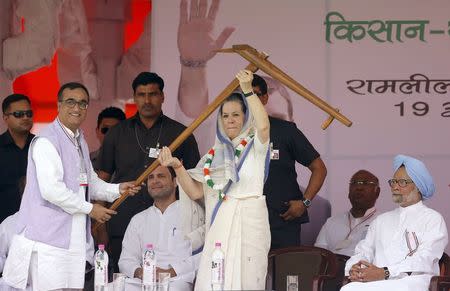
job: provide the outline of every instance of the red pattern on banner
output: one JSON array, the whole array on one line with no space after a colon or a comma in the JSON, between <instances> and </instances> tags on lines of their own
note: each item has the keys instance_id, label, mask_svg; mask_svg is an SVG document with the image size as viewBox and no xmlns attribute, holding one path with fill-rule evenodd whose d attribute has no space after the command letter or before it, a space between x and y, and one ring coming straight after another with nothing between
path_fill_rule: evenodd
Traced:
<instances>
[{"instance_id":1,"label":"red pattern on banner","mask_svg":"<svg viewBox=\"0 0 450 291\"><path fill-rule=\"evenodd\" d=\"M39 122L43 123L50 122L57 116L57 93L60 85L58 80L57 71L57 56L55 55L52 60L50 66L43 67L37 70L20 76L21 77L16 78L13 84L13 91L16 93L20 93L29 96L32 102L32 107L34 112L34 116L33 118L34 122Z\"/></svg>"},{"instance_id":2,"label":"red pattern on banner","mask_svg":"<svg viewBox=\"0 0 450 291\"><path fill-rule=\"evenodd\" d=\"M31 98L34 112L33 122L46 123L50 122L57 116L57 109L56 96L60 85L57 74L57 56L55 54L50 65L29 73L23 75L17 78L13 83L13 92L24 94ZM139 38L143 31L144 26L144 22L147 16L151 11L151 0L133 0L131 9L132 11L132 17L130 21L125 24L124 41L124 49L126 50L134 44ZM133 104L127 104L125 107L127 117L134 115L137 107ZM26 22L22 18L22 32L26 27Z\"/></svg>"}]
</instances>

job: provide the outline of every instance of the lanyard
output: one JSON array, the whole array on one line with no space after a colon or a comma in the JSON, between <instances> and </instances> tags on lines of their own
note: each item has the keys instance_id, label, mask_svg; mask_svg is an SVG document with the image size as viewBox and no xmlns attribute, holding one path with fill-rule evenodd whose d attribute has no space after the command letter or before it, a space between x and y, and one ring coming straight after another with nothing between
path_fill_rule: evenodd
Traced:
<instances>
[{"instance_id":1,"label":"lanyard","mask_svg":"<svg viewBox=\"0 0 450 291\"><path fill-rule=\"evenodd\" d=\"M138 135L137 128L137 123L134 123L134 127L135 137L139 147L143 153L147 154L150 158L150 148L148 147L143 147L140 142ZM160 148L160 144L159 142L161 135L161 134L163 127L163 121L161 116L161 122L160 126L156 143L155 148L158 149ZM149 148L149 150L146 149ZM159 155L159 152L158 153Z\"/></svg>"},{"instance_id":2,"label":"lanyard","mask_svg":"<svg viewBox=\"0 0 450 291\"><path fill-rule=\"evenodd\" d=\"M79 155L80 161L80 173L86 173L87 171L86 166L84 163L84 158L83 153L81 147L80 141L79 139L80 135L77 137L72 137L69 132L67 132L66 128L63 126L59 120L60 119L57 119L58 123L61 127L63 131L67 137L75 147Z\"/></svg>"},{"instance_id":3,"label":"lanyard","mask_svg":"<svg viewBox=\"0 0 450 291\"><path fill-rule=\"evenodd\" d=\"M350 235L353 231L355 229L360 225L367 221L368 220L375 214L376 210L375 208L371 213L370 213L360 222L353 227L351 225L351 221L350 212L349 210L348 215L349 231L345 239L348 239Z\"/></svg>"},{"instance_id":4,"label":"lanyard","mask_svg":"<svg viewBox=\"0 0 450 291\"><path fill-rule=\"evenodd\" d=\"M66 129L63 125L58 118L57 121L60 126L67 137L75 147L78 153L80 161L80 175L79 173L80 185L82 187L86 187L85 192L85 200L88 201L88 189L87 191L88 184L86 164L85 164L83 152L81 148L80 137L80 133L77 138L76 136L72 137L71 135Z\"/></svg>"},{"instance_id":5,"label":"lanyard","mask_svg":"<svg viewBox=\"0 0 450 291\"><path fill-rule=\"evenodd\" d=\"M406 230L405 233L405 237L408 249L409 249L409 253L407 254L405 258L409 256L412 256L417 250L419 246L419 242L415 232L411 232L411 233ZM415 244L415 245L414 249L411 244L410 235L411 234Z\"/></svg>"}]
</instances>

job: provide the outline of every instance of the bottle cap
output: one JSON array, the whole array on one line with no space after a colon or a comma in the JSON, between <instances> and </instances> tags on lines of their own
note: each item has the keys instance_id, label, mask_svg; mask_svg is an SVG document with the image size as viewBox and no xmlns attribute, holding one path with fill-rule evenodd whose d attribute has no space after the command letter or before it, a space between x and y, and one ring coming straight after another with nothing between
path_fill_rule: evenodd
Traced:
<instances>
[{"instance_id":1,"label":"bottle cap","mask_svg":"<svg viewBox=\"0 0 450 291\"><path fill-rule=\"evenodd\" d=\"M104 250L105 248L104 244L99 244L98 247L99 250Z\"/></svg>"},{"instance_id":2,"label":"bottle cap","mask_svg":"<svg viewBox=\"0 0 450 291\"><path fill-rule=\"evenodd\" d=\"M221 247L221 242L220 241L216 241L215 244L216 247Z\"/></svg>"},{"instance_id":3,"label":"bottle cap","mask_svg":"<svg viewBox=\"0 0 450 291\"><path fill-rule=\"evenodd\" d=\"M153 249L153 244L152 243L148 243L146 246L147 249Z\"/></svg>"}]
</instances>

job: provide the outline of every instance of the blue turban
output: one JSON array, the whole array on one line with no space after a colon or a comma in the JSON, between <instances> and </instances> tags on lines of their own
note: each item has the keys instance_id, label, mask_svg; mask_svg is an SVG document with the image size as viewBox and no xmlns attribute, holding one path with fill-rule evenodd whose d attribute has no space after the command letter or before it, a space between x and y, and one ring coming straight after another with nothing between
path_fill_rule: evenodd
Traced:
<instances>
[{"instance_id":1,"label":"blue turban","mask_svg":"<svg viewBox=\"0 0 450 291\"><path fill-rule=\"evenodd\" d=\"M405 167L407 173L418 189L422 195L423 199L431 198L435 191L435 186L432 178L429 172L424 163L414 158L404 155L398 155L393 159L393 164L394 172L398 170L402 165Z\"/></svg>"}]
</instances>

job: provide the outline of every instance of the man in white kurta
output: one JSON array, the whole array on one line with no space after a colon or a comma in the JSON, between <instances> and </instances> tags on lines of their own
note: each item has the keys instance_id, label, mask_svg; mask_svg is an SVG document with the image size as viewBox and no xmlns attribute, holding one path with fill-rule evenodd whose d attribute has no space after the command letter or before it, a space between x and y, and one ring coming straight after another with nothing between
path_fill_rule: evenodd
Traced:
<instances>
[{"instance_id":1,"label":"man in white kurta","mask_svg":"<svg viewBox=\"0 0 450 291\"><path fill-rule=\"evenodd\" d=\"M15 224L17 217L18 212L14 214L9 216L5 219L3 221L0 225L0 273L2 273L5 261L8 255L9 248L13 237L15 233ZM12 291L19 290L12 287L10 287L4 282L2 278L0 278L0 291ZM33 290L29 286L25 290Z\"/></svg>"},{"instance_id":2,"label":"man in white kurta","mask_svg":"<svg viewBox=\"0 0 450 291\"><path fill-rule=\"evenodd\" d=\"M394 160L394 169L395 173L393 179L389 180L394 202L400 205L397 209L380 215L374 220L369 228L366 238L356 246L355 253L347 262L345 271L352 283L348 284L341 289L346 291L361 290L411 290L424 291L428 290L431 277L439 274L438 262L448 242L448 236L445 221L439 213L425 206L421 199L429 199L435 190L432 178L424 164L418 160L404 155L397 155Z\"/></svg>"},{"instance_id":3,"label":"man in white kurta","mask_svg":"<svg viewBox=\"0 0 450 291\"><path fill-rule=\"evenodd\" d=\"M36 290L82 289L84 284L86 255L89 250L86 232L87 214L101 222L107 221L115 212L98 205L94 205L86 200L86 186L80 175L80 186L78 192L71 191L63 181L65 174L61 157L54 145L47 138L37 137L30 147L30 152L36 172L39 189L43 199L60 208L72 216L69 248L68 249L53 246L39 241L32 240L26 237L27 229L14 236L9 252L4 271L5 282L16 288L23 288L28 283ZM80 134L79 127L86 117L86 111L89 100L87 89L80 84L73 83L68 86L62 86L58 95L58 118L52 125L60 126L65 133L67 138L74 142L75 148ZM113 201L120 196L119 192L130 191L133 196L141 187L134 187L133 183L110 184L99 179L89 163L85 173L90 176L89 186L92 199L99 200ZM24 194L26 200L27 187ZM78 147L83 148L82 144L78 144ZM38 216L31 219L40 219Z\"/></svg>"},{"instance_id":4,"label":"man in white kurta","mask_svg":"<svg viewBox=\"0 0 450 291\"><path fill-rule=\"evenodd\" d=\"M185 238L182 228L183 219L180 204L176 197L176 185L175 174L166 167L160 166L149 175L147 182L148 192L154 200L154 205L143 211L135 215L131 220L126 230L122 245L122 251L119 262L119 267L120 271L130 277L134 277L142 279L142 254L144 253L146 245L150 243L154 245L157 259L157 273L166 272L171 273L170 290L192 290L195 276L195 272L198 267L200 255L191 255L197 251L192 249L191 241Z\"/></svg>"},{"instance_id":5,"label":"man in white kurta","mask_svg":"<svg viewBox=\"0 0 450 291\"><path fill-rule=\"evenodd\" d=\"M330 217L323 226L314 245L323 248L327 249L335 253L350 256L354 254L355 245L365 238L369 225L375 218L377 214L375 207L376 201L379 195L380 190L378 178L367 170L358 170L352 177L349 184L349 192L348 197L351 203L352 207L349 211Z\"/></svg>"},{"instance_id":6,"label":"man in white kurta","mask_svg":"<svg viewBox=\"0 0 450 291\"><path fill-rule=\"evenodd\" d=\"M14 213L16 214L11 215L4 219L4 220L0 225L0 273L2 273L4 265L5 262L7 257L12 238L14 236L15 232L15 221L18 213Z\"/></svg>"}]
</instances>

